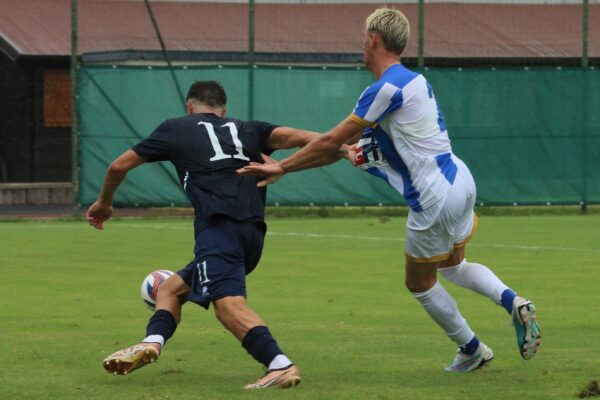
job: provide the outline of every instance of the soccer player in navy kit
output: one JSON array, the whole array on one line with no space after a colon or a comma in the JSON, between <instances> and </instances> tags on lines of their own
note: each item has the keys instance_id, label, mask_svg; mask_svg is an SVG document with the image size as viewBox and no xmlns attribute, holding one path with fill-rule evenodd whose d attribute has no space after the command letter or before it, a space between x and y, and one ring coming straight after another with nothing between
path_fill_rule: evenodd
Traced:
<instances>
[{"instance_id":1,"label":"soccer player in navy kit","mask_svg":"<svg viewBox=\"0 0 600 400\"><path fill-rule=\"evenodd\" d=\"M148 324L146 337L143 342L116 352L103 360L103 366L110 374L126 374L157 359L164 344L173 334L181 318L181 306L188 300L207 308L213 304L217 318L239 340L248 353L267 368L267 373L259 380L244 387L250 389L273 387L287 388L299 384L301 379L299 370L282 351L260 317L246 305L245 276L255 268L261 255L266 227L264 222L265 188L256 188L257 178L237 176L234 171L252 162L262 162L262 154L270 154L273 150L303 146L311 140L315 133L277 126L262 122L225 118L226 93L216 81L197 81L190 87L187 97L187 116L166 120L147 138L117 158L108 168L101 193L87 213L88 223L98 229L103 229L103 223L111 217L113 195L128 171L146 162L169 161L175 166L181 184L195 210L194 232L195 236L194 260L164 283L158 292L155 312ZM339 159L341 155L335 154L330 160Z\"/></svg>"}]
</instances>

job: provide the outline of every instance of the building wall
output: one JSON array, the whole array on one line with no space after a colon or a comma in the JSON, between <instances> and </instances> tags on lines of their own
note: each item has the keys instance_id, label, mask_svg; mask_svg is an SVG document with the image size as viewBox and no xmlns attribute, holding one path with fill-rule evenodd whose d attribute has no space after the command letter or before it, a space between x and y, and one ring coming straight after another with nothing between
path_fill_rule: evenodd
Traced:
<instances>
[{"instance_id":1,"label":"building wall","mask_svg":"<svg viewBox=\"0 0 600 400\"><path fill-rule=\"evenodd\" d=\"M64 182L71 181L71 136L69 127L44 127L43 115L44 105L43 78L45 69L59 69L68 70L68 60L57 60L29 59L15 62L0 51L0 182Z\"/></svg>"},{"instance_id":2,"label":"building wall","mask_svg":"<svg viewBox=\"0 0 600 400\"><path fill-rule=\"evenodd\" d=\"M11 182L31 182L33 178L33 142L34 128L33 75L32 67L28 65L19 65L0 52L0 181Z\"/></svg>"}]
</instances>

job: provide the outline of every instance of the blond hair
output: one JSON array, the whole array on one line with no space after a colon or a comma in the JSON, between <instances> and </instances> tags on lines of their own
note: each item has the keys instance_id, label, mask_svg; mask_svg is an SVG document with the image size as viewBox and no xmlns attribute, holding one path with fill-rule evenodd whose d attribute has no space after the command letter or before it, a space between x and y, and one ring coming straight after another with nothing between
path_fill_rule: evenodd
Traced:
<instances>
[{"instance_id":1,"label":"blond hair","mask_svg":"<svg viewBox=\"0 0 600 400\"><path fill-rule=\"evenodd\" d=\"M370 32L377 32L380 34L385 47L389 51L399 55L403 52L410 36L410 28L408 20L402 12L396 9L388 8L378 8L366 18L366 30Z\"/></svg>"}]
</instances>

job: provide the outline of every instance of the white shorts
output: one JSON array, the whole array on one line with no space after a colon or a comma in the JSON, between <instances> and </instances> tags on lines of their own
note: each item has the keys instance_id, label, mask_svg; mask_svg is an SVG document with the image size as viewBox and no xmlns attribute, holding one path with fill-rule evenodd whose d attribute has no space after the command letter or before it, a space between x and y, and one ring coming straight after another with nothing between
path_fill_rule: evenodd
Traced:
<instances>
[{"instance_id":1,"label":"white shorts","mask_svg":"<svg viewBox=\"0 0 600 400\"><path fill-rule=\"evenodd\" d=\"M456 178L445 199L420 212L409 210L406 234L406 255L408 259L417 262L433 262L445 260L449 257L455 247L464 246L469 239L476 227L476 216L473 210L476 198L476 187L472 176L466 165L459 160L456 160L458 168Z\"/></svg>"}]
</instances>

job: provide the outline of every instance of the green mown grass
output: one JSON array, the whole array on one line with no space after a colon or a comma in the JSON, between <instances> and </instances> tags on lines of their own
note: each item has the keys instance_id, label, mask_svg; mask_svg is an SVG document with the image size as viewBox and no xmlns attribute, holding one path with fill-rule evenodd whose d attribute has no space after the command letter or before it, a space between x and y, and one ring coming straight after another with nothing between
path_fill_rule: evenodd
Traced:
<instances>
[{"instance_id":1,"label":"green mown grass","mask_svg":"<svg viewBox=\"0 0 600 400\"><path fill-rule=\"evenodd\" d=\"M324 218L271 218L263 259L258 269L248 278L249 304L265 319L283 349L302 368L303 384L290 391L245 392L239 388L257 378L263 372L211 313L191 304L184 307L183 321L158 362L128 376L110 377L100 366L105 355L142 339L150 313L139 299L139 286L144 276L155 268L179 269L192 257L192 231L190 219L124 219L107 222L106 231L95 231L82 221L0 222L0 399L245 399L264 398L309 399L571 399L593 379L600 378L600 269L600 215L550 215L533 217L489 216L480 218L480 226L467 251L467 258L488 265L512 288L536 302L544 341L538 357L526 362L519 358L509 317L504 310L480 296L443 282L480 338L494 350L496 358L488 368L465 375L446 373L442 369L453 357L455 348L403 287L404 217Z\"/></svg>"}]
</instances>

